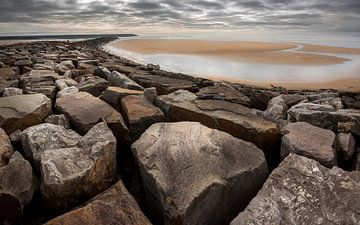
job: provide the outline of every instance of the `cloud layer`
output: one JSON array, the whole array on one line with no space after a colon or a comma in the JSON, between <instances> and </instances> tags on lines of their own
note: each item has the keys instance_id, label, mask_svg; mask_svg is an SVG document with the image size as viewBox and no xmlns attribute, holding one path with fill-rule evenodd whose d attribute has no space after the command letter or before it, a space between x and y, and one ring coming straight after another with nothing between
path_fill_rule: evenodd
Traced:
<instances>
[{"instance_id":1,"label":"cloud layer","mask_svg":"<svg viewBox=\"0 0 360 225\"><path fill-rule=\"evenodd\" d=\"M88 27L119 30L133 28L151 29L155 27L173 29L202 29L206 30L223 29L237 29L241 30L264 29L294 29L310 31L327 31L360 32L360 0L354 0L225 0L220 1L210 0L184 0L180 1L172 0L104 0L100 1L78 0L0 0L0 32L5 33L11 30L15 31L30 26L34 31L52 27L57 31Z\"/></svg>"}]
</instances>

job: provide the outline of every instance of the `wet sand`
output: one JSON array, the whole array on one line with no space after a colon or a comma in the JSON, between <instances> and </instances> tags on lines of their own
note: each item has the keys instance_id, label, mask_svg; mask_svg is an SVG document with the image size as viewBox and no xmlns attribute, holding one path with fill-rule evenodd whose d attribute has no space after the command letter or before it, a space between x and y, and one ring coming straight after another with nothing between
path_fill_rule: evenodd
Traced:
<instances>
[{"instance_id":1,"label":"wet sand","mask_svg":"<svg viewBox=\"0 0 360 225\"><path fill-rule=\"evenodd\" d=\"M297 48L298 44L286 43L256 42L246 41L214 41L192 40L176 40L156 39L135 39L131 40L119 41L111 44L112 46L124 49L125 50L145 54L178 54L199 55L209 57L241 62L262 63L292 65L327 65L343 63L350 59L320 54L322 53L337 52L342 53L347 52L360 52L360 49L334 48L336 47L313 45L305 45L306 51L314 50L317 54L312 53L291 51L291 49Z\"/></svg>"}]
</instances>

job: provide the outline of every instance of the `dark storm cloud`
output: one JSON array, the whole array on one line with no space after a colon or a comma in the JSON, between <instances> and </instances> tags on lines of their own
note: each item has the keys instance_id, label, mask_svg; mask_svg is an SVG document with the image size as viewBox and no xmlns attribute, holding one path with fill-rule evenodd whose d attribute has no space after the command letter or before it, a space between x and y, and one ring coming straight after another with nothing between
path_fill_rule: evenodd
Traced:
<instances>
[{"instance_id":1,"label":"dark storm cloud","mask_svg":"<svg viewBox=\"0 0 360 225\"><path fill-rule=\"evenodd\" d=\"M172 0L106 0L102 1L80 0L0 0L0 23L4 24L9 23L29 23L40 24L83 23L87 22L111 24L115 26L161 26L166 25L202 29L224 28L235 29L265 27L282 29L290 27L311 30L317 30L322 27L328 29L334 29L352 31L359 31L360 9L360 0L253 0L184 0L180 1Z\"/></svg>"}]
</instances>

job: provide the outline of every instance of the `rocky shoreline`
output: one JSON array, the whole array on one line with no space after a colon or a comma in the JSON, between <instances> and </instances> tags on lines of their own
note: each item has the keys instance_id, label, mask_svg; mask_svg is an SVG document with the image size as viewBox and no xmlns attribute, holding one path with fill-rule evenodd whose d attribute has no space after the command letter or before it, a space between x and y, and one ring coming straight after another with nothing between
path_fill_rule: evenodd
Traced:
<instances>
[{"instance_id":1,"label":"rocky shoreline","mask_svg":"<svg viewBox=\"0 0 360 225\"><path fill-rule=\"evenodd\" d=\"M279 87L268 89L227 82L220 82L162 70L156 65L143 65L109 54L100 47L113 39L108 37L79 42L34 42L0 46L0 224L126 224L203 225L232 224L360 224L360 214L360 93L331 90L289 90Z\"/></svg>"}]
</instances>

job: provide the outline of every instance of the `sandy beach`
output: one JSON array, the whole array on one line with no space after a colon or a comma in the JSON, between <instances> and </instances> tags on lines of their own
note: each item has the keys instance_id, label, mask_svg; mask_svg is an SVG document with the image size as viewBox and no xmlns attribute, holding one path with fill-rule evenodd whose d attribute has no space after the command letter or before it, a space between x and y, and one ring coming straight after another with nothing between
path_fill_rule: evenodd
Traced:
<instances>
[{"instance_id":1,"label":"sandy beach","mask_svg":"<svg viewBox=\"0 0 360 225\"><path fill-rule=\"evenodd\" d=\"M121 48L130 51L145 54L181 54L198 55L235 61L258 63L264 63L290 65L326 65L343 63L350 59L340 57L325 55L320 53L343 53L360 54L360 49L336 48L336 47L313 45L304 45L305 51L311 52L309 51L317 52L316 54L312 53L292 51L283 51L286 50L290 50L298 47L298 44L288 43L254 42L248 41L214 41L192 40L170 40L138 39L134 40L129 40L114 42L112 46Z\"/></svg>"}]
</instances>

